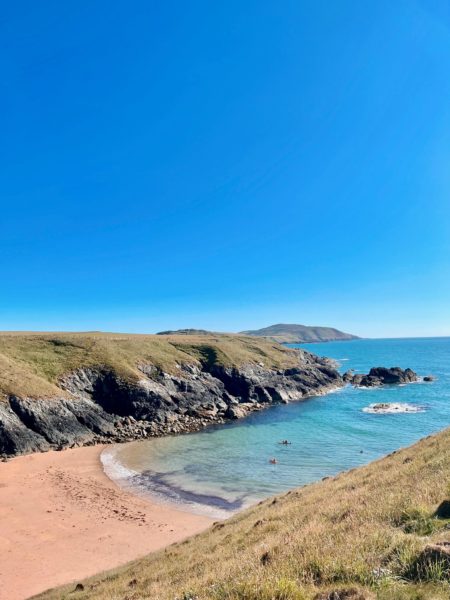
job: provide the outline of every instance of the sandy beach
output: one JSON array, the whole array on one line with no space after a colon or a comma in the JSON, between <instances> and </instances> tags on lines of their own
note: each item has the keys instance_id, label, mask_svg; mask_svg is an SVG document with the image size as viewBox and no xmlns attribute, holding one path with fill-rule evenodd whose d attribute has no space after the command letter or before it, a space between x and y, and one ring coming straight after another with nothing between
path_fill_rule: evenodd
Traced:
<instances>
[{"instance_id":1,"label":"sandy beach","mask_svg":"<svg viewBox=\"0 0 450 600\"><path fill-rule=\"evenodd\" d=\"M51 587L77 580L120 565L201 531L211 524L211 519L183 512L136 497L119 488L104 474L100 461L101 446L22 456L0 464L0 600L22 600Z\"/></svg>"}]
</instances>

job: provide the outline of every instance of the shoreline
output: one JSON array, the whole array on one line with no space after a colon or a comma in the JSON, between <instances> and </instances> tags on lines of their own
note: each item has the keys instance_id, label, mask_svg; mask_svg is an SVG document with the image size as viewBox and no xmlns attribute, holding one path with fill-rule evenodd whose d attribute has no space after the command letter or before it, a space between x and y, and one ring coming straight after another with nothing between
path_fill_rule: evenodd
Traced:
<instances>
[{"instance_id":1,"label":"shoreline","mask_svg":"<svg viewBox=\"0 0 450 600\"><path fill-rule=\"evenodd\" d=\"M100 457L105 445L86 447L20 456L0 464L0 518L2 525L0 536L0 600L24 600L49 588L83 579L104 570L112 569L202 531L213 523L213 519L179 510L136 495L120 487L104 473Z\"/></svg>"},{"instance_id":2,"label":"shoreline","mask_svg":"<svg viewBox=\"0 0 450 600\"><path fill-rule=\"evenodd\" d=\"M160 480L161 476L156 473L134 471L130 468L123 465L122 461L114 455L114 450L120 452L122 444L106 447L100 457L105 474L120 488L139 498L147 499L152 503L172 508L177 511L209 518L213 522L227 520L239 512L246 509L262 500L264 498L255 498L253 502L244 503L240 500L228 502L225 498L217 495L187 490ZM143 440L123 445L138 444Z\"/></svg>"},{"instance_id":3,"label":"shoreline","mask_svg":"<svg viewBox=\"0 0 450 600\"><path fill-rule=\"evenodd\" d=\"M171 436L185 435L200 432L212 427L224 425L239 420L244 419L252 414L270 409L281 404L303 402L315 398L324 396L338 391L346 386L345 382L323 384L305 395L285 401L265 402L242 402L234 405L234 412L232 417L228 417L218 414L206 414L202 417L189 417L185 423L176 422L175 425L165 425L157 432L153 431L154 422L149 422L145 420L139 420L131 416L121 417L113 414L114 418L121 419L120 427L112 438L110 431L107 437L96 436L91 439L78 441L70 445L52 444L42 449L37 450L10 454L0 453L0 459L10 460L34 454L72 450L79 448L98 447L105 447L130 443Z\"/></svg>"},{"instance_id":4,"label":"shoreline","mask_svg":"<svg viewBox=\"0 0 450 600\"><path fill-rule=\"evenodd\" d=\"M165 483L159 485L156 481L157 489L144 485L131 484L130 478L136 477L142 479L146 474L140 471L134 471L132 467L126 466L117 456L124 447L147 442L158 439L170 437L188 436L210 429L220 428L245 419L256 413L273 409L281 404L273 404L261 409L256 409L238 419L211 423L198 430L160 436L152 438L146 438L105 445L102 449L99 459L103 466L103 470L109 479L114 482L117 487L135 496L145 499L155 504L173 508L178 511L210 518L212 522L225 520L232 517L237 513L259 503L265 497L258 497L249 502L228 503L224 498L207 494L191 492ZM330 387L326 390L290 403L294 404L337 393L345 389L346 385ZM205 498L214 502L204 502ZM173 495L174 490L176 494L176 500ZM158 478L154 477L153 484Z\"/></svg>"}]
</instances>

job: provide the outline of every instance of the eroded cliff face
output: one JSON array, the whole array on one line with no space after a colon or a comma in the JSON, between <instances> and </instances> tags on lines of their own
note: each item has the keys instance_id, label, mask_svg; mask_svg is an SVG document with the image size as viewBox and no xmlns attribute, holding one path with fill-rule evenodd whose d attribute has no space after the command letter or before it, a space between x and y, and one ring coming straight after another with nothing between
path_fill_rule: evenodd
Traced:
<instances>
[{"instance_id":1,"label":"eroded cliff face","mask_svg":"<svg viewBox=\"0 0 450 600\"><path fill-rule=\"evenodd\" d=\"M138 366L142 376L138 381L131 382L122 378L115 372L102 366L78 369L60 378L61 397L32 399L9 396L5 402L0 402L0 454L6 456L99 443L110 443L197 430L210 424L243 417L251 411L259 410L269 405L300 400L309 396L322 394L345 383L329 361L299 350L298 367L276 370L253 364L232 368L216 365L182 364L175 375L159 371L152 365L143 363Z\"/></svg>"}]
</instances>

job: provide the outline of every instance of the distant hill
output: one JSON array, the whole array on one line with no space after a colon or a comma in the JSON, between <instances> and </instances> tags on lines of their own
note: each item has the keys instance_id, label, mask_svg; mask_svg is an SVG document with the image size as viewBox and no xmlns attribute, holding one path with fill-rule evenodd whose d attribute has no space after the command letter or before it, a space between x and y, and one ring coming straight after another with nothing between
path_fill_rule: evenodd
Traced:
<instances>
[{"instance_id":1,"label":"distant hill","mask_svg":"<svg viewBox=\"0 0 450 600\"><path fill-rule=\"evenodd\" d=\"M346 333L334 328L315 326L308 326L296 324L277 324L256 330L250 330L241 332L242 334L260 337L264 337L280 343L301 343L316 342L337 341L359 339L358 336Z\"/></svg>"},{"instance_id":2,"label":"distant hill","mask_svg":"<svg viewBox=\"0 0 450 600\"><path fill-rule=\"evenodd\" d=\"M162 331L155 334L157 335L211 335L215 333L207 330L190 328L185 329L171 330Z\"/></svg>"}]
</instances>

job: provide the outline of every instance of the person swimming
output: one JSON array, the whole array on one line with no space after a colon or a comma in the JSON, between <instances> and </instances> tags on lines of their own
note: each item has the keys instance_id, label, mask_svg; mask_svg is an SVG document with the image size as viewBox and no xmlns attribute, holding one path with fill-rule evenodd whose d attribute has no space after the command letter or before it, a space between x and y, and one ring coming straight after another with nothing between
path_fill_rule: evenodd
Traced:
<instances>
[{"instance_id":1,"label":"person swimming","mask_svg":"<svg viewBox=\"0 0 450 600\"><path fill-rule=\"evenodd\" d=\"M270 464L277 464L278 460L277 462L276 458L272 458L269 460Z\"/></svg>"},{"instance_id":2,"label":"person swimming","mask_svg":"<svg viewBox=\"0 0 450 600\"><path fill-rule=\"evenodd\" d=\"M278 443L280 444L285 445L289 445L292 443L287 440L283 440Z\"/></svg>"}]
</instances>

